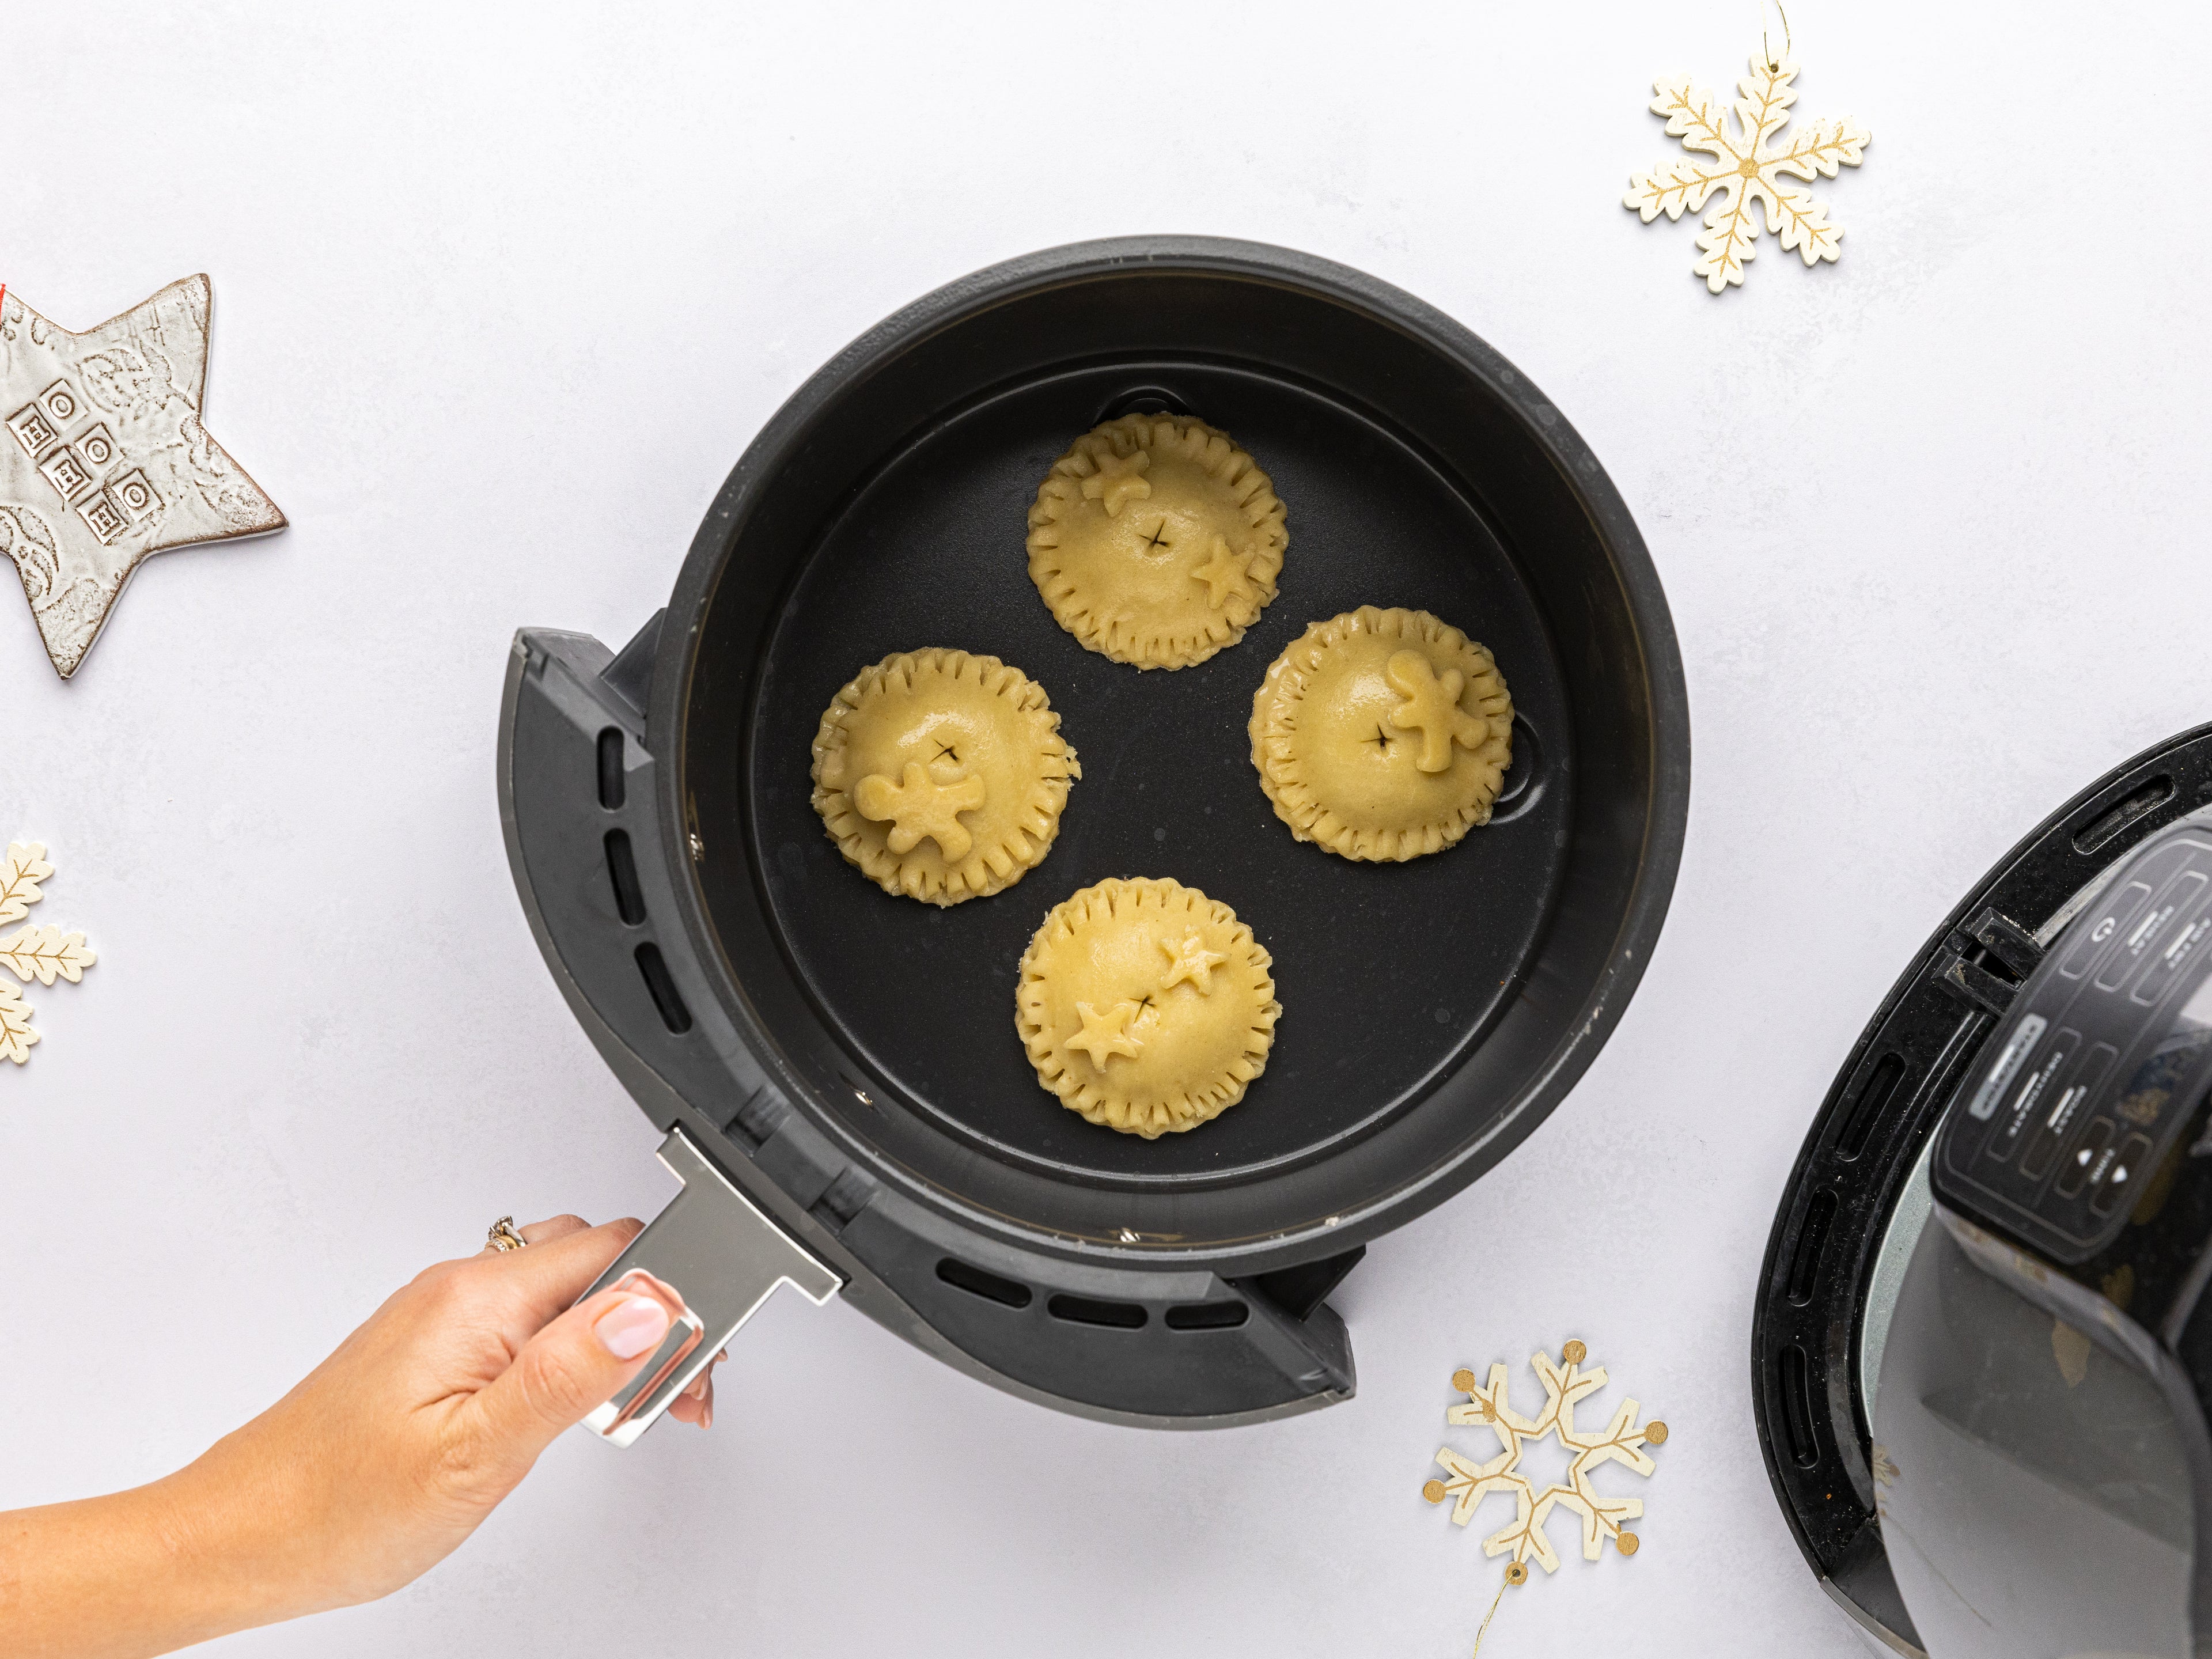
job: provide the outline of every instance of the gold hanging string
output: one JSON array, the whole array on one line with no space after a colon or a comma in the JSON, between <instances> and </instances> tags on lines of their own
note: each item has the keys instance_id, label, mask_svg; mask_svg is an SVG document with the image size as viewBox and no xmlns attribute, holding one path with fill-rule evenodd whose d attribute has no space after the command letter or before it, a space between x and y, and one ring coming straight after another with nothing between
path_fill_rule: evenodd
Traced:
<instances>
[{"instance_id":1,"label":"gold hanging string","mask_svg":"<svg viewBox=\"0 0 2212 1659\"><path fill-rule=\"evenodd\" d=\"M1479 1630L1471 1659L1478 1659L1484 1638L1495 1614L1506 1587L1505 1583L1501 1583L1498 1591Z\"/></svg>"},{"instance_id":2,"label":"gold hanging string","mask_svg":"<svg viewBox=\"0 0 2212 1659\"><path fill-rule=\"evenodd\" d=\"M1762 56L1771 71L1778 70L1780 66L1771 55L1766 24L1766 0L1760 0ZM1786 9L1780 0L1774 0L1775 9L1780 14L1785 33L1784 60L1788 59L1792 53L1793 45Z\"/></svg>"}]
</instances>

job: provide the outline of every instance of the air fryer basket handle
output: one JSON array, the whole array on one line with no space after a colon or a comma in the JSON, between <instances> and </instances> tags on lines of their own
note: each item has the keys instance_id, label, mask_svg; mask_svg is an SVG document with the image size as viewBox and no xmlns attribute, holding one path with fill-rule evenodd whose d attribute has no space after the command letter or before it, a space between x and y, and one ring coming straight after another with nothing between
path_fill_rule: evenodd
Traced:
<instances>
[{"instance_id":1,"label":"air fryer basket handle","mask_svg":"<svg viewBox=\"0 0 2212 1659\"><path fill-rule=\"evenodd\" d=\"M658 1156L684 1182L683 1189L585 1292L584 1298L640 1273L679 1291L684 1306L659 1348L627 1385L585 1419L586 1426L617 1446L630 1445L711 1363L716 1353L781 1285L790 1284L819 1306L839 1290L844 1281L750 1203L696 1148L680 1127L671 1131Z\"/></svg>"}]
</instances>

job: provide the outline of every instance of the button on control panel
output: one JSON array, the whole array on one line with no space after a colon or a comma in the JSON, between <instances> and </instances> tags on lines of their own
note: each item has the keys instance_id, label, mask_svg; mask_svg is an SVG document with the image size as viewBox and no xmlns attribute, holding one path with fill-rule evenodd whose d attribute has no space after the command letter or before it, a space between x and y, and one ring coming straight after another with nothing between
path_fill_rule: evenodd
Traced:
<instances>
[{"instance_id":1,"label":"button on control panel","mask_svg":"<svg viewBox=\"0 0 2212 1659\"><path fill-rule=\"evenodd\" d=\"M2122 860L2023 983L1947 1109L1933 1173L1939 1194L2064 1263L2081 1262L2110 1243L2157 1184L2162 1167L2189 1152L2176 1142L2212 1082L2212 830L2183 824L2152 838Z\"/></svg>"},{"instance_id":2,"label":"button on control panel","mask_svg":"<svg viewBox=\"0 0 2212 1659\"><path fill-rule=\"evenodd\" d=\"M2081 1138L2071 1157L2065 1161L2052 1189L2059 1199L2073 1200L2090 1182L2093 1171L2101 1175L2105 1157L2113 1137L2114 1125L2110 1119L2099 1118L2093 1121Z\"/></svg>"}]
</instances>

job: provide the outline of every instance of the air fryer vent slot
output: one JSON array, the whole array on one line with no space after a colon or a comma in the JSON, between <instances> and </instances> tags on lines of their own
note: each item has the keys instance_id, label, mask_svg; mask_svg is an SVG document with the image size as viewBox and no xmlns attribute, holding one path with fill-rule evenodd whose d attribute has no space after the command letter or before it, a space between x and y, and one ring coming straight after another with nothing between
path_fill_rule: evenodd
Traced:
<instances>
[{"instance_id":1,"label":"air fryer vent slot","mask_svg":"<svg viewBox=\"0 0 2212 1659\"><path fill-rule=\"evenodd\" d=\"M1142 1328L1148 1321L1147 1310L1139 1304L1098 1300L1057 1293L1048 1300L1048 1310L1054 1318L1069 1322L1115 1328L1134 1329Z\"/></svg>"},{"instance_id":2,"label":"air fryer vent slot","mask_svg":"<svg viewBox=\"0 0 2212 1659\"><path fill-rule=\"evenodd\" d=\"M609 875L618 915L626 926L638 926L646 920L646 908L631 843L627 832L617 828L607 832L605 843Z\"/></svg>"},{"instance_id":3,"label":"air fryer vent slot","mask_svg":"<svg viewBox=\"0 0 2212 1659\"><path fill-rule=\"evenodd\" d=\"M623 733L618 727L610 726L601 730L597 741L598 797L603 808L611 811L619 810L625 803L624 750Z\"/></svg>"},{"instance_id":4,"label":"air fryer vent slot","mask_svg":"<svg viewBox=\"0 0 2212 1659\"><path fill-rule=\"evenodd\" d=\"M1802 1307L1810 1304L1817 1284L1820 1267L1838 1203L1834 1190L1825 1188L1815 1194L1808 1207L1794 1252L1787 1294L1792 1304Z\"/></svg>"},{"instance_id":5,"label":"air fryer vent slot","mask_svg":"<svg viewBox=\"0 0 2212 1659\"><path fill-rule=\"evenodd\" d=\"M1862 1155L1894 1095L1905 1069L1903 1057L1894 1053L1884 1054L1860 1088L1846 1117L1836 1146L1837 1157L1844 1162L1855 1161Z\"/></svg>"},{"instance_id":6,"label":"air fryer vent slot","mask_svg":"<svg viewBox=\"0 0 2212 1659\"><path fill-rule=\"evenodd\" d=\"M1815 1418L1808 1358L1802 1347L1792 1343L1782 1353L1781 1376L1784 1425L1791 1460L1800 1468L1812 1468L1819 1459L1814 1427Z\"/></svg>"},{"instance_id":7,"label":"air fryer vent slot","mask_svg":"<svg viewBox=\"0 0 2212 1659\"><path fill-rule=\"evenodd\" d=\"M669 1033L680 1036L689 1031L693 1020L656 944L647 940L637 946L634 956L654 1006Z\"/></svg>"},{"instance_id":8,"label":"air fryer vent slot","mask_svg":"<svg viewBox=\"0 0 2212 1659\"><path fill-rule=\"evenodd\" d=\"M2160 775L2143 785L2074 835L2071 842L2076 853L2093 854L2134 823L2160 808L2175 797L2176 787L2171 775Z\"/></svg>"},{"instance_id":9,"label":"air fryer vent slot","mask_svg":"<svg viewBox=\"0 0 2212 1659\"><path fill-rule=\"evenodd\" d=\"M1249 1317L1249 1307L1241 1301L1226 1300L1169 1307L1164 1316L1165 1324L1171 1329L1187 1331L1231 1328L1243 1325Z\"/></svg>"},{"instance_id":10,"label":"air fryer vent slot","mask_svg":"<svg viewBox=\"0 0 2212 1659\"><path fill-rule=\"evenodd\" d=\"M1034 1297L1030 1287L950 1257L940 1260L935 1272L941 1281L975 1296L1015 1310L1027 1308Z\"/></svg>"}]
</instances>

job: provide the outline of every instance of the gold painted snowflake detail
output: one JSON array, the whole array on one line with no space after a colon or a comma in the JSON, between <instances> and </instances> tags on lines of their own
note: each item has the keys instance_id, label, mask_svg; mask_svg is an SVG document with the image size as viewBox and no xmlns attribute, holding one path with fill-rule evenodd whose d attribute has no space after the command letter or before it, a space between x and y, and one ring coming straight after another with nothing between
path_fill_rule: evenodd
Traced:
<instances>
[{"instance_id":1,"label":"gold painted snowflake detail","mask_svg":"<svg viewBox=\"0 0 2212 1659\"><path fill-rule=\"evenodd\" d=\"M1665 1443L1668 1427L1656 1419L1637 1428L1638 1401L1624 1399L1604 1431L1578 1431L1573 1421L1576 1406L1607 1384L1605 1369L1580 1370L1588 1351L1580 1340L1567 1341L1559 1364L1540 1351L1529 1360L1546 1391L1546 1404L1533 1420L1514 1411L1508 1398L1507 1366L1493 1363L1486 1385L1478 1385L1472 1370L1455 1372L1451 1386L1468 1395L1468 1403L1449 1408L1446 1421L1452 1425L1480 1425L1493 1430L1501 1447L1498 1456L1479 1463L1445 1446L1435 1456L1449 1478L1426 1481L1422 1495L1433 1504L1453 1499L1452 1521L1462 1527L1468 1523L1484 1497L1494 1492L1512 1496L1516 1504L1516 1519L1483 1541L1486 1556L1511 1553L1505 1577L1509 1585L1525 1583L1531 1557L1549 1573L1557 1570L1559 1560L1543 1529L1554 1507L1568 1509L1582 1516L1583 1557L1596 1560L1608 1536L1623 1556L1635 1554L1639 1540L1623 1527L1643 1514L1641 1499L1606 1498L1592 1484L1591 1474L1606 1462L1617 1461L1644 1477L1657 1467L1643 1448ZM1540 1492L1518 1468L1525 1445L1553 1434L1571 1457L1566 1484L1547 1485Z\"/></svg>"},{"instance_id":2,"label":"gold painted snowflake detail","mask_svg":"<svg viewBox=\"0 0 2212 1659\"><path fill-rule=\"evenodd\" d=\"M1839 258L1842 229L1828 222L1827 210L1808 191L1783 181L1785 174L1804 181L1837 177L1840 166L1858 167L1871 134L1850 118L1812 122L1781 143L1777 138L1797 96L1790 85L1798 70L1794 58L1771 59L1754 54L1747 77L1740 80L1734 133L1720 100L1684 76L1660 78L1650 110L1668 118L1666 131L1693 154L1633 175L1623 204L1648 224L1663 211L1673 222L1719 194L1696 240L1701 254L1692 267L1715 295L1741 283L1759 231L1755 208L1764 208L1768 233L1778 234L1784 252L1799 251L1807 267Z\"/></svg>"}]
</instances>

